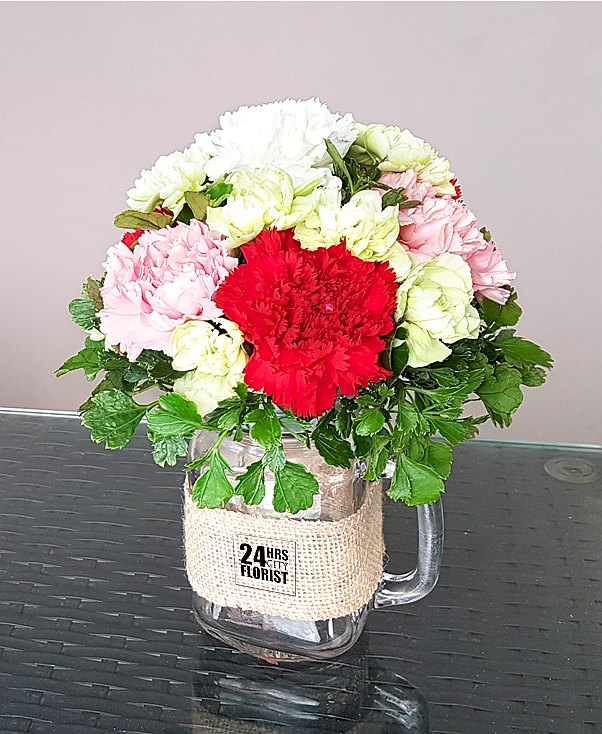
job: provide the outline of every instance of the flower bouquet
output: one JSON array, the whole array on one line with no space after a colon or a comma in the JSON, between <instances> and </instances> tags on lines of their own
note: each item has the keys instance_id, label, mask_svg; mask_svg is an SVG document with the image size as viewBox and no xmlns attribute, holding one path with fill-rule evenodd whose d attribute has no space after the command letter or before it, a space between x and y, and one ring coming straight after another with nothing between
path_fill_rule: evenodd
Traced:
<instances>
[{"instance_id":1,"label":"flower bouquet","mask_svg":"<svg viewBox=\"0 0 602 734\"><path fill-rule=\"evenodd\" d=\"M128 209L116 217L115 225L128 231L108 249L102 277L86 279L80 297L68 304L72 319L88 333L84 348L58 368L58 376L81 368L89 381L102 377L79 412L93 439L113 450L127 445L144 417L155 462L164 467L188 455L184 500L186 566L197 618L205 630L237 647L263 657L332 657L349 648L359 636L369 609L416 601L428 593L437 581L444 532L440 498L451 469L453 447L476 435L485 419L506 427L523 399L522 386L541 386L553 361L548 353L514 333L521 313L512 284L514 277L490 236L467 206L448 161L423 140L398 127L359 124L313 99L242 108L221 117L219 130L197 135L192 146L162 157L139 177L128 194ZM418 507L419 559L415 571L399 576L383 574L382 475L388 473L388 497Z\"/></svg>"},{"instance_id":2,"label":"flower bouquet","mask_svg":"<svg viewBox=\"0 0 602 734\"><path fill-rule=\"evenodd\" d=\"M552 361L549 353L514 333L521 313L512 284L514 278L488 230L479 226L446 159L423 140L398 127L360 124L313 99L246 107L222 116L220 129L197 135L192 146L163 157L141 174L128 194L128 210L116 216L115 226L129 231L108 249L102 277L85 281L81 296L68 305L73 321L88 333L84 348L60 367L57 376L82 368L88 381L102 377L79 412L93 439L112 450L126 446L144 417L156 464L172 465L187 454L189 441L199 431L211 431L215 443L188 468L200 470L191 492L200 508L221 508L237 495L248 505L264 502L267 471L274 480L271 500L276 511L295 514L311 506L319 484L307 468L289 459L283 447L283 434L317 450L326 464L344 468L361 461L367 480L377 480L392 459L395 463L387 495L412 506L435 502L451 469L452 447L476 435L484 420L506 427L523 399L522 386L540 386ZM263 451L262 457L236 476L219 449L225 437L236 440L247 434ZM155 388L154 399L140 403L140 395ZM481 406L481 414L470 415L465 407Z\"/></svg>"}]
</instances>

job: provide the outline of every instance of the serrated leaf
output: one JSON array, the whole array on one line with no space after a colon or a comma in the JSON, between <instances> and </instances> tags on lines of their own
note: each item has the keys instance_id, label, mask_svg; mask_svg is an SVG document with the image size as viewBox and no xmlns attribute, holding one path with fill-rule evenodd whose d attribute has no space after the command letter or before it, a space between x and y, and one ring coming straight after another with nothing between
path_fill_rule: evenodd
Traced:
<instances>
[{"instance_id":1,"label":"serrated leaf","mask_svg":"<svg viewBox=\"0 0 602 734\"><path fill-rule=\"evenodd\" d=\"M188 439L181 437L177 438L173 437L154 437L154 434L149 429L148 435L153 447L152 454L154 462L163 468L166 465L175 466L179 458L187 456L188 450Z\"/></svg>"},{"instance_id":2,"label":"serrated leaf","mask_svg":"<svg viewBox=\"0 0 602 734\"><path fill-rule=\"evenodd\" d=\"M133 210L127 210L115 216L114 225L119 228L136 230L140 229L147 230L157 230L168 226L172 221L172 216L159 212L140 212Z\"/></svg>"},{"instance_id":3,"label":"serrated leaf","mask_svg":"<svg viewBox=\"0 0 602 734\"><path fill-rule=\"evenodd\" d=\"M522 384L528 387L537 387L543 385L546 380L546 375L545 370L541 367L530 365L520 368Z\"/></svg>"},{"instance_id":4,"label":"serrated leaf","mask_svg":"<svg viewBox=\"0 0 602 734\"><path fill-rule=\"evenodd\" d=\"M137 404L130 396L123 392L116 390L99 392L91 398L91 406L82 414L82 423L91 430L91 439L96 442L104 442L107 449L119 449L126 445L133 436L142 418L146 412L147 406Z\"/></svg>"},{"instance_id":5,"label":"serrated leaf","mask_svg":"<svg viewBox=\"0 0 602 734\"><path fill-rule=\"evenodd\" d=\"M441 417L428 417L434 429L438 431L440 435L452 445L458 445L467 440L474 437L478 432L477 427L468 421L446 419Z\"/></svg>"},{"instance_id":6,"label":"serrated leaf","mask_svg":"<svg viewBox=\"0 0 602 734\"><path fill-rule=\"evenodd\" d=\"M101 294L100 295L101 282L95 279L90 276L82 286L82 291L92 302L96 311L100 311L103 307L103 302Z\"/></svg>"},{"instance_id":7,"label":"serrated leaf","mask_svg":"<svg viewBox=\"0 0 602 734\"><path fill-rule=\"evenodd\" d=\"M177 393L171 393L160 396L158 408L148 414L147 419L149 428L157 438L177 438L188 439L192 437L196 431L204 428L203 420L194 402Z\"/></svg>"},{"instance_id":8,"label":"serrated leaf","mask_svg":"<svg viewBox=\"0 0 602 734\"><path fill-rule=\"evenodd\" d=\"M93 302L85 293L81 298L75 299L69 303L68 308L72 321L83 329L88 331L96 327L99 322Z\"/></svg>"},{"instance_id":9,"label":"serrated leaf","mask_svg":"<svg viewBox=\"0 0 602 734\"><path fill-rule=\"evenodd\" d=\"M193 486L192 491L192 498L199 508L208 508L213 509L221 507L229 501L234 494L234 489L225 472L232 470L229 465L217 449L210 451L210 462L208 468L198 477Z\"/></svg>"},{"instance_id":10,"label":"serrated leaf","mask_svg":"<svg viewBox=\"0 0 602 734\"><path fill-rule=\"evenodd\" d=\"M443 479L431 468L408 458L403 454L399 454L395 469L387 494L394 500L401 500L411 506L415 506L435 502L445 490Z\"/></svg>"},{"instance_id":11,"label":"serrated leaf","mask_svg":"<svg viewBox=\"0 0 602 734\"><path fill-rule=\"evenodd\" d=\"M365 476L366 480L373 481L379 479L383 474L391 454L390 436L378 435L373 438L372 446L368 458L368 467Z\"/></svg>"},{"instance_id":12,"label":"serrated leaf","mask_svg":"<svg viewBox=\"0 0 602 734\"><path fill-rule=\"evenodd\" d=\"M513 290L505 305L499 304L486 298L480 299L480 307L486 324L489 326L495 325L500 326L513 326L517 324L522 314L522 310L516 301L517 295Z\"/></svg>"},{"instance_id":13,"label":"serrated leaf","mask_svg":"<svg viewBox=\"0 0 602 734\"><path fill-rule=\"evenodd\" d=\"M360 415L355 427L355 432L361 436L370 436L376 434L381 430L385 423L385 416L380 409L374 408L369 410L363 411Z\"/></svg>"},{"instance_id":14,"label":"serrated leaf","mask_svg":"<svg viewBox=\"0 0 602 734\"><path fill-rule=\"evenodd\" d=\"M346 407L342 407L336 416L335 421L335 425L338 432L343 438L347 438L351 435L352 422L352 418L349 412Z\"/></svg>"},{"instance_id":15,"label":"serrated leaf","mask_svg":"<svg viewBox=\"0 0 602 734\"><path fill-rule=\"evenodd\" d=\"M206 195L201 192L188 191L184 195L185 200L191 211L194 218L200 221L204 221L206 218L209 201Z\"/></svg>"},{"instance_id":16,"label":"serrated leaf","mask_svg":"<svg viewBox=\"0 0 602 734\"><path fill-rule=\"evenodd\" d=\"M280 442L282 434L282 428L278 417L272 404L266 402L262 409L257 409L248 413L244 422L250 425L250 432L251 438L264 448L268 449Z\"/></svg>"},{"instance_id":17,"label":"serrated leaf","mask_svg":"<svg viewBox=\"0 0 602 734\"><path fill-rule=\"evenodd\" d=\"M245 472L237 477L236 494L241 495L246 505L258 505L264 500L265 492L264 465L262 461L252 463L248 466Z\"/></svg>"},{"instance_id":18,"label":"serrated leaf","mask_svg":"<svg viewBox=\"0 0 602 734\"><path fill-rule=\"evenodd\" d=\"M275 472L275 480L273 505L276 512L287 512L294 514L311 507L313 503L313 498L319 491L318 483L314 476L302 465L287 461L284 466Z\"/></svg>"},{"instance_id":19,"label":"serrated leaf","mask_svg":"<svg viewBox=\"0 0 602 734\"><path fill-rule=\"evenodd\" d=\"M448 444L438 441L434 441L430 440L427 447L425 458L423 462L436 472L442 479L447 479L451 472L453 454L452 449Z\"/></svg>"},{"instance_id":20,"label":"serrated leaf","mask_svg":"<svg viewBox=\"0 0 602 734\"><path fill-rule=\"evenodd\" d=\"M349 468L354 455L351 445L337 434L330 426L316 428L312 435L316 448L326 463L332 466L344 468Z\"/></svg>"},{"instance_id":21,"label":"serrated leaf","mask_svg":"<svg viewBox=\"0 0 602 734\"><path fill-rule=\"evenodd\" d=\"M103 368L103 360L101 352L105 349L103 342L93 342L90 340L86 340L86 346L75 355L64 362L55 372L56 377L60 377L72 371L82 369L88 381L94 380Z\"/></svg>"},{"instance_id":22,"label":"serrated leaf","mask_svg":"<svg viewBox=\"0 0 602 734\"><path fill-rule=\"evenodd\" d=\"M552 367L553 361L551 355L536 344L521 337L513 336L509 336L498 343L508 361L520 368L532 365L536 365L548 368Z\"/></svg>"},{"instance_id":23,"label":"serrated leaf","mask_svg":"<svg viewBox=\"0 0 602 734\"><path fill-rule=\"evenodd\" d=\"M506 426L510 424L512 415L522 403L523 397L520 387L521 381L521 373L516 369L503 364L496 366L493 374L485 378L481 386L477 389L477 393L495 424Z\"/></svg>"},{"instance_id":24,"label":"serrated leaf","mask_svg":"<svg viewBox=\"0 0 602 734\"><path fill-rule=\"evenodd\" d=\"M265 463L271 471L275 472L281 469L285 466L286 460L285 453L282 444L278 443L273 445L267 449L263 459Z\"/></svg>"}]
</instances>

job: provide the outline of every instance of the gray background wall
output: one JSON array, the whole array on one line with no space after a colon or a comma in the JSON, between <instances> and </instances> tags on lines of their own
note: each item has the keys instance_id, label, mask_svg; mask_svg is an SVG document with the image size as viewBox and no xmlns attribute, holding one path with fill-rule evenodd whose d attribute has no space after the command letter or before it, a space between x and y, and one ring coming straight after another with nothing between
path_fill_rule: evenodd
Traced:
<instances>
[{"instance_id":1,"label":"gray background wall","mask_svg":"<svg viewBox=\"0 0 602 734\"><path fill-rule=\"evenodd\" d=\"M430 141L453 162L469 204L495 236L511 267L519 272L517 287L525 312L520 331L551 350L558 361L547 388L530 391L513 427L503 434L486 427L483 435L528 440L600 443L600 285L602 259L600 211L602 53L601 49L602 5L595 3L253 3L3 3L0 7L0 193L2 204L0 287L1 340L0 405L73 410L90 390L79 374L56 380L51 371L81 346L81 333L69 323L66 306L87 274L98 274L105 250L118 236L112 225L113 215L124 208L125 192L139 172L162 154L190 143L195 132L215 127L220 111L281 98L319 96L335 110L353 112L357 120L401 124Z\"/></svg>"}]
</instances>

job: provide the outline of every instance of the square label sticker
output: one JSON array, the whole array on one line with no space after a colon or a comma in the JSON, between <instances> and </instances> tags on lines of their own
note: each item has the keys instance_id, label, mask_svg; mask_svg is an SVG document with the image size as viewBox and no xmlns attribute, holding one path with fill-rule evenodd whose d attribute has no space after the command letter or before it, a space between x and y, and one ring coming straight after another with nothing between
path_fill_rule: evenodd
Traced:
<instances>
[{"instance_id":1,"label":"square label sticker","mask_svg":"<svg viewBox=\"0 0 602 734\"><path fill-rule=\"evenodd\" d=\"M244 535L236 535L234 539L235 581L237 585L294 596L296 592L296 545L294 541L290 541Z\"/></svg>"}]
</instances>

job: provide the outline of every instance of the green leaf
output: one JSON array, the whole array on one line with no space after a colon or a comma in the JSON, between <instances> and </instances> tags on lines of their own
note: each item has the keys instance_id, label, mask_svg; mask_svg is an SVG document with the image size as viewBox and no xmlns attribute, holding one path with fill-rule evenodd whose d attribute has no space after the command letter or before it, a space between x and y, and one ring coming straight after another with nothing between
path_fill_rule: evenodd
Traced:
<instances>
[{"instance_id":1,"label":"green leaf","mask_svg":"<svg viewBox=\"0 0 602 734\"><path fill-rule=\"evenodd\" d=\"M229 432L239 425L245 407L243 403L236 398L223 401L217 408L205 417L205 425L207 428L221 432Z\"/></svg>"},{"instance_id":2,"label":"green leaf","mask_svg":"<svg viewBox=\"0 0 602 734\"><path fill-rule=\"evenodd\" d=\"M92 302L96 311L100 311L103 307L103 302L101 294L100 295L101 282L89 276L88 278L82 287L82 293L89 298Z\"/></svg>"},{"instance_id":3,"label":"green leaf","mask_svg":"<svg viewBox=\"0 0 602 734\"><path fill-rule=\"evenodd\" d=\"M332 142L327 137L325 141L327 152L333 162L334 173L346 182L348 189L348 195L350 196L355 192L354 183L347 165L338 150Z\"/></svg>"},{"instance_id":4,"label":"green leaf","mask_svg":"<svg viewBox=\"0 0 602 734\"><path fill-rule=\"evenodd\" d=\"M241 495L246 505L256 505L261 503L264 498L265 492L264 465L262 461L252 463L248 466L245 472L237 477L236 494Z\"/></svg>"},{"instance_id":5,"label":"green leaf","mask_svg":"<svg viewBox=\"0 0 602 734\"><path fill-rule=\"evenodd\" d=\"M520 368L522 384L528 387L537 387L543 385L546 380L546 375L545 370L541 367L530 365L528 365Z\"/></svg>"},{"instance_id":6,"label":"green leaf","mask_svg":"<svg viewBox=\"0 0 602 734\"><path fill-rule=\"evenodd\" d=\"M137 404L130 396L123 392L116 390L99 392L91 398L91 407L82 414L82 423L91 430L91 439L96 442L104 442L107 449L118 449L124 447L133 436L139 423L146 412L147 406Z\"/></svg>"},{"instance_id":7,"label":"green leaf","mask_svg":"<svg viewBox=\"0 0 602 734\"><path fill-rule=\"evenodd\" d=\"M521 373L516 369L505 364L501 364L496 366L493 374L485 378L482 384L476 391L486 408L495 425L508 426L511 422L511 416L518 408L522 402L523 396L520 388L521 380Z\"/></svg>"},{"instance_id":8,"label":"green leaf","mask_svg":"<svg viewBox=\"0 0 602 734\"><path fill-rule=\"evenodd\" d=\"M385 471L387 463L391 454L391 446L390 441L391 437L388 435L378 435L373 438L372 444L368 458L368 468L365 475L366 480L373 481L379 479Z\"/></svg>"},{"instance_id":9,"label":"green leaf","mask_svg":"<svg viewBox=\"0 0 602 734\"><path fill-rule=\"evenodd\" d=\"M200 221L205 221L207 213L207 208L209 204L208 198L205 194L200 192L189 191L184 194L185 200L189 207L194 218Z\"/></svg>"},{"instance_id":10,"label":"green leaf","mask_svg":"<svg viewBox=\"0 0 602 734\"><path fill-rule=\"evenodd\" d=\"M356 425L355 430L358 435L363 436L368 436L376 434L381 430L385 423L385 416L378 407L362 412Z\"/></svg>"},{"instance_id":11,"label":"green leaf","mask_svg":"<svg viewBox=\"0 0 602 734\"><path fill-rule=\"evenodd\" d=\"M443 479L447 479L451 472L453 454L452 449L448 444L438 441L429 440L424 463L432 469Z\"/></svg>"},{"instance_id":12,"label":"green leaf","mask_svg":"<svg viewBox=\"0 0 602 734\"><path fill-rule=\"evenodd\" d=\"M349 437L351 433L352 423L352 417L347 407L343 406L337 414L335 420L336 429L341 436L345 438Z\"/></svg>"},{"instance_id":13,"label":"green leaf","mask_svg":"<svg viewBox=\"0 0 602 734\"><path fill-rule=\"evenodd\" d=\"M332 466L344 468L349 468L354 455L351 445L337 434L331 426L323 426L315 429L312 435L316 448L326 463Z\"/></svg>"},{"instance_id":14,"label":"green leaf","mask_svg":"<svg viewBox=\"0 0 602 734\"><path fill-rule=\"evenodd\" d=\"M508 361L519 368L537 365L550 369L553 363L551 355L536 344L521 337L511 336L499 342L499 345Z\"/></svg>"},{"instance_id":15,"label":"green leaf","mask_svg":"<svg viewBox=\"0 0 602 734\"><path fill-rule=\"evenodd\" d=\"M147 230L157 230L168 226L172 221L172 216L159 212L152 212L146 213L133 210L127 210L115 216L114 225L119 228L136 230L140 229Z\"/></svg>"},{"instance_id":16,"label":"green leaf","mask_svg":"<svg viewBox=\"0 0 602 734\"><path fill-rule=\"evenodd\" d=\"M396 427L403 433L407 435L416 429L418 424L418 415L414 407L404 399L401 399L397 406L397 412Z\"/></svg>"},{"instance_id":17,"label":"green leaf","mask_svg":"<svg viewBox=\"0 0 602 734\"><path fill-rule=\"evenodd\" d=\"M67 306L73 322L84 330L88 331L96 327L99 322L93 302L85 293L81 298L72 300Z\"/></svg>"},{"instance_id":18,"label":"green leaf","mask_svg":"<svg viewBox=\"0 0 602 734\"><path fill-rule=\"evenodd\" d=\"M86 378L90 381L94 380L103 368L103 360L104 342L97 342L87 339L86 346L75 355L64 362L55 372L56 377L60 377L65 374L80 369L84 371Z\"/></svg>"},{"instance_id":19,"label":"green leaf","mask_svg":"<svg viewBox=\"0 0 602 734\"><path fill-rule=\"evenodd\" d=\"M204 428L203 420L194 402L177 393L170 393L160 396L158 408L148 414L147 419L149 430L158 438L190 439L196 431Z\"/></svg>"},{"instance_id":20,"label":"green leaf","mask_svg":"<svg viewBox=\"0 0 602 734\"><path fill-rule=\"evenodd\" d=\"M395 470L392 478L390 487L387 493L394 500L401 500L411 506L415 506L434 502L438 499L445 488L442 478L431 468L408 458L404 454L400 454L397 459Z\"/></svg>"},{"instance_id":21,"label":"green leaf","mask_svg":"<svg viewBox=\"0 0 602 734\"><path fill-rule=\"evenodd\" d=\"M193 486L192 493L192 498L199 508L207 508L214 509L222 506L228 502L234 494L234 489L225 472L232 470L217 448L210 450L210 458L209 467L198 477Z\"/></svg>"},{"instance_id":22,"label":"green leaf","mask_svg":"<svg viewBox=\"0 0 602 734\"><path fill-rule=\"evenodd\" d=\"M457 420L447 419L443 417L429 417L429 422L438 433L447 441L454 446L472 438L478 434L478 430L472 420L475 419Z\"/></svg>"},{"instance_id":23,"label":"green leaf","mask_svg":"<svg viewBox=\"0 0 602 734\"><path fill-rule=\"evenodd\" d=\"M210 205L215 208L221 205L227 198L233 190L233 185L225 182L226 181L217 181L212 186L207 189L206 194L210 201Z\"/></svg>"},{"instance_id":24,"label":"green leaf","mask_svg":"<svg viewBox=\"0 0 602 734\"><path fill-rule=\"evenodd\" d=\"M409 357L409 349L406 341L391 349L391 369L394 375L397 376L401 375L407 365Z\"/></svg>"},{"instance_id":25,"label":"green leaf","mask_svg":"<svg viewBox=\"0 0 602 734\"><path fill-rule=\"evenodd\" d=\"M250 425L250 432L251 438L264 448L268 449L280 442L282 434L282 428L274 407L271 403L265 403L262 409L257 409L250 412L246 415L245 422Z\"/></svg>"},{"instance_id":26,"label":"green leaf","mask_svg":"<svg viewBox=\"0 0 602 734\"><path fill-rule=\"evenodd\" d=\"M492 235L490 231L485 227L481 227L479 231L481 232L486 242L490 242L492 239Z\"/></svg>"},{"instance_id":27,"label":"green leaf","mask_svg":"<svg viewBox=\"0 0 602 734\"><path fill-rule=\"evenodd\" d=\"M287 512L294 514L311 507L313 503L313 498L319 491L318 483L314 476L302 465L286 461L284 466L275 472L275 480L273 506L277 512Z\"/></svg>"},{"instance_id":28,"label":"green leaf","mask_svg":"<svg viewBox=\"0 0 602 734\"><path fill-rule=\"evenodd\" d=\"M271 471L275 472L282 469L285 465L286 461L285 453L281 443L278 443L268 448L264 456L264 461L265 463Z\"/></svg>"},{"instance_id":29,"label":"green leaf","mask_svg":"<svg viewBox=\"0 0 602 734\"><path fill-rule=\"evenodd\" d=\"M153 446L152 456L155 463L162 467L166 465L172 466L176 465L178 459L187 455L188 451L188 439L181 437L157 437L149 428L148 436Z\"/></svg>"},{"instance_id":30,"label":"green leaf","mask_svg":"<svg viewBox=\"0 0 602 734\"><path fill-rule=\"evenodd\" d=\"M517 295L513 290L505 305L502 305L485 298L480 299L480 306L485 323L489 326L495 325L500 326L513 326L517 324L522 314L522 310L516 301Z\"/></svg>"}]
</instances>

